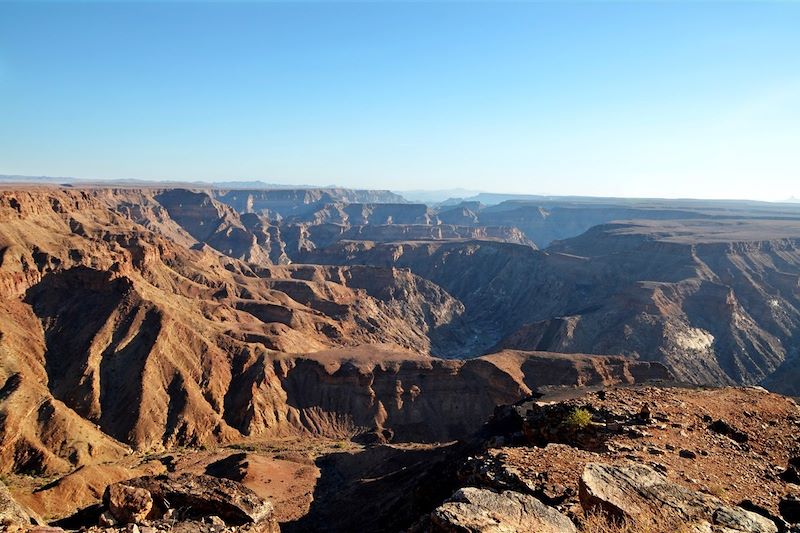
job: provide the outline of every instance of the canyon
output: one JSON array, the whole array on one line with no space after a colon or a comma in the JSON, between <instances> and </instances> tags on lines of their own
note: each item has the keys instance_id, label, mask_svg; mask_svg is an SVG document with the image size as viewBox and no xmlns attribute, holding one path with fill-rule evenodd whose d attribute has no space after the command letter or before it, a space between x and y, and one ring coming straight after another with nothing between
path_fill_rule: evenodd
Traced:
<instances>
[{"instance_id":1,"label":"canyon","mask_svg":"<svg viewBox=\"0 0 800 533\"><path fill-rule=\"evenodd\" d=\"M408 202L395 192L336 189L280 189L4 185L0 190L0 468L14 497L52 522L97 504L107 486L136 476L163 475L172 458L182 463L179 472L205 474L205 467L237 450L247 450L251 465L266 461L265 472L292 471L311 488L304 508L278 516L288 531L318 530L343 497L362 498L371 453L377 470L401 464L408 468L397 487L415 493L427 477L410 466L420 462L449 469L473 451L479 430L503 408L542 394L555 398L602 390L635 390L652 383L688 390L709 386L764 387L777 394L800 395L800 207L778 204L651 200L575 199L509 200L492 206L470 201L429 205ZM458 487L438 484L421 505L405 499L395 527L427 527L443 517L429 513ZM336 497L325 472L332 468L352 482ZM288 444L298 450L265 455L265 447ZM287 496L251 480L265 498ZM794 444L786 442L775 461L787 461ZM343 519L329 529L343 531L356 525Z\"/></svg>"}]
</instances>

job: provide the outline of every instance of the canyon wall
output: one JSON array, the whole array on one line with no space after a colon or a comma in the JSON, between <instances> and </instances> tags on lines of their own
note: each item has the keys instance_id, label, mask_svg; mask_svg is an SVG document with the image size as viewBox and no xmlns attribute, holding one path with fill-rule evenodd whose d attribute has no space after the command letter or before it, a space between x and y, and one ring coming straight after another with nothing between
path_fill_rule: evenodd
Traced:
<instances>
[{"instance_id":1,"label":"canyon wall","mask_svg":"<svg viewBox=\"0 0 800 533\"><path fill-rule=\"evenodd\" d=\"M273 265L259 255L242 260L217 250L204 241L231 228L241 235L249 231L237 213L199 193L152 190L53 190L0 192L0 316L0 455L4 471L50 474L93 463L119 460L133 449L154 450L302 433L334 437L432 441L462 438L476 429L498 404L516 401L538 384L569 385L629 383L640 377L669 377L666 368L619 357L561 356L516 352L466 361L437 359L429 354L457 351L478 333L464 318L464 305L441 287L405 269L389 266Z\"/></svg>"}]
</instances>

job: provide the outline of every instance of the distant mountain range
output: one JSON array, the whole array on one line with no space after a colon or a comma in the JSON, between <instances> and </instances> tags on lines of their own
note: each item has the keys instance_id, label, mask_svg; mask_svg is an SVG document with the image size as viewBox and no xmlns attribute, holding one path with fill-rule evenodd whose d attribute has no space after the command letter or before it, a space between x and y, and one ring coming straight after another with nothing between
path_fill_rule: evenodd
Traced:
<instances>
[{"instance_id":1,"label":"distant mountain range","mask_svg":"<svg viewBox=\"0 0 800 533\"><path fill-rule=\"evenodd\" d=\"M208 187L224 189L314 189L343 188L336 185L317 185L299 184L301 185L270 183L258 180L248 181L244 180L228 181L214 181L210 182L199 180L190 181L170 180L153 180L133 178L101 179L91 179L70 177L37 176L17 175L0 175L0 183L20 183L78 185L121 185L142 187L143 186L157 186Z\"/></svg>"},{"instance_id":2,"label":"distant mountain range","mask_svg":"<svg viewBox=\"0 0 800 533\"><path fill-rule=\"evenodd\" d=\"M433 207L456 206L463 203L479 203L485 206L494 206L505 202L530 203L545 206L553 203L579 205L603 203L612 203L616 205L636 205L640 206L644 203L653 203L661 205L665 202L673 206L695 207L699 204L713 203L718 205L741 206L792 204L800 204L800 198L792 196L781 202L771 202L744 200L663 199L655 198L623 198L580 196L566 196L498 193L459 188L428 190L392 190L391 192L412 203L423 203ZM134 178L92 179L63 176L37 176L6 174L0 174L0 183L39 184L43 185L84 186L160 187L195 188L229 190L247 189L252 190L296 190L300 189L341 190L356 190L355 188L332 184L326 185L271 183L259 180L204 181L154 180Z\"/></svg>"}]
</instances>

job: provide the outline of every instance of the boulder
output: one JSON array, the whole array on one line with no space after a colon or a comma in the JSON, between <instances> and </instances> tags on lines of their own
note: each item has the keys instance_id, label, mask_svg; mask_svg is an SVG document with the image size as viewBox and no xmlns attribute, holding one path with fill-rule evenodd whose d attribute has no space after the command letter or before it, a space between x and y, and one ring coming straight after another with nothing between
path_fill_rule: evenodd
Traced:
<instances>
[{"instance_id":1,"label":"boulder","mask_svg":"<svg viewBox=\"0 0 800 533\"><path fill-rule=\"evenodd\" d=\"M170 522L155 522L156 528L150 528L140 527L140 533L248 533L281 533L277 522L273 521L263 522L256 524L250 524L232 527L225 527L212 525L204 522L193 520Z\"/></svg>"},{"instance_id":2,"label":"boulder","mask_svg":"<svg viewBox=\"0 0 800 533\"><path fill-rule=\"evenodd\" d=\"M273 521L273 505L240 483L229 479L187 473L152 476L146 476L123 481L109 487L110 492L116 486L144 490L150 494L153 504L150 518L161 518L170 509L174 509L179 515L186 519L218 516L230 525L240 525Z\"/></svg>"},{"instance_id":3,"label":"boulder","mask_svg":"<svg viewBox=\"0 0 800 533\"><path fill-rule=\"evenodd\" d=\"M149 491L143 488L132 487L120 483L107 486L103 499L104 504L115 520L123 524L132 523L138 523L146 520L153 507L153 500Z\"/></svg>"},{"instance_id":4,"label":"boulder","mask_svg":"<svg viewBox=\"0 0 800 533\"><path fill-rule=\"evenodd\" d=\"M748 435L742 431L734 427L724 420L720 419L716 419L709 425L709 429L714 432L726 436L739 443L746 443L749 439Z\"/></svg>"},{"instance_id":5,"label":"boulder","mask_svg":"<svg viewBox=\"0 0 800 533\"><path fill-rule=\"evenodd\" d=\"M579 482L579 495L582 506L587 512L602 512L617 518L634 520L651 519L655 517L660 520L685 524L710 524L733 531L756 533L777 533L778 529L774 522L755 513L736 507L731 507L715 497L692 490L671 482L652 468L639 464L620 466L589 462L586 466Z\"/></svg>"},{"instance_id":6,"label":"boulder","mask_svg":"<svg viewBox=\"0 0 800 533\"><path fill-rule=\"evenodd\" d=\"M549 507L532 496L512 491L506 491L499 493L484 489L467 487L459 490L445 503L431 513L431 531L439 533L469 532L474 533L512 533L516 532L557 533L578 533L571 520L553 508Z\"/></svg>"},{"instance_id":7,"label":"boulder","mask_svg":"<svg viewBox=\"0 0 800 533\"><path fill-rule=\"evenodd\" d=\"M778 531L777 525L774 522L759 514L751 512L739 507L729 507L725 506L717 509L712 516L712 523L717 526L727 528L734 531L754 532Z\"/></svg>"},{"instance_id":8,"label":"boulder","mask_svg":"<svg viewBox=\"0 0 800 533\"><path fill-rule=\"evenodd\" d=\"M746 499L739 502L737 506L746 510L751 511L768 519L777 525L779 532L782 533L788 532L792 529L789 523L779 515L764 506L756 504L752 500Z\"/></svg>"}]
</instances>

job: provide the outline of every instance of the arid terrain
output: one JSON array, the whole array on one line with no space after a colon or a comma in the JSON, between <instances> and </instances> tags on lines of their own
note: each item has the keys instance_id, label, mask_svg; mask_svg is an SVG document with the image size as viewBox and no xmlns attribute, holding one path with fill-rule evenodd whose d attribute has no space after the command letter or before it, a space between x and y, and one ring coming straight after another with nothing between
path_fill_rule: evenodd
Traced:
<instances>
[{"instance_id":1,"label":"arid terrain","mask_svg":"<svg viewBox=\"0 0 800 533\"><path fill-rule=\"evenodd\" d=\"M0 183L0 506L0 529L153 531L586 531L796 532L800 518L800 410L791 397L800 393L800 205L737 202L552 198L509 200L492 204L461 198L433 205L408 202L395 192L370 190L137 187Z\"/></svg>"}]
</instances>

